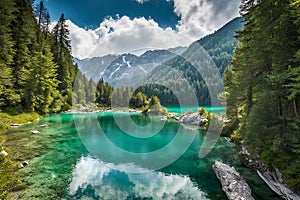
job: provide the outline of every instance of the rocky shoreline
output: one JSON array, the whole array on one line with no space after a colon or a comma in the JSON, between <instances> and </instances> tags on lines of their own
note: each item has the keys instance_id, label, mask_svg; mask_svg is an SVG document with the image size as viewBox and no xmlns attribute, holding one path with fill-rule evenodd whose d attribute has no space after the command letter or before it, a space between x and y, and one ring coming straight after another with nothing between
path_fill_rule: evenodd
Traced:
<instances>
[{"instance_id":1,"label":"rocky shoreline","mask_svg":"<svg viewBox=\"0 0 300 200\"><path fill-rule=\"evenodd\" d=\"M299 200L300 196L296 194L290 189L288 187L284 182L283 179L281 172L276 168L274 167L273 166L271 170L266 164L260 162L257 158L254 158L254 156L250 154L244 146L242 146L242 149L240 153L243 157L245 160L244 162L246 166L252 169L256 170L256 171L260 177L269 187L269 188L282 198L288 200Z\"/></svg>"}]
</instances>

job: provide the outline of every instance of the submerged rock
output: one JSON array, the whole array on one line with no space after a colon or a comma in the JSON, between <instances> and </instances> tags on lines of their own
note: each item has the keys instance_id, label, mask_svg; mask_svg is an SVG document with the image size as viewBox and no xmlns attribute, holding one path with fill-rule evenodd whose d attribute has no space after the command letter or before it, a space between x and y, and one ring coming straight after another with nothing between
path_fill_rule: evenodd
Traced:
<instances>
[{"instance_id":1,"label":"submerged rock","mask_svg":"<svg viewBox=\"0 0 300 200\"><path fill-rule=\"evenodd\" d=\"M179 118L179 122L193 125L204 126L208 120L205 118L201 116L197 113L189 113L184 115Z\"/></svg>"},{"instance_id":2,"label":"submerged rock","mask_svg":"<svg viewBox=\"0 0 300 200\"><path fill-rule=\"evenodd\" d=\"M37 130L31 130L31 133L34 134L39 134L41 132Z\"/></svg>"},{"instance_id":3,"label":"submerged rock","mask_svg":"<svg viewBox=\"0 0 300 200\"><path fill-rule=\"evenodd\" d=\"M222 186L222 190L226 193L227 198L230 200L254 200L254 199L251 194L251 190L249 186L246 182L237 171L233 168L225 164L218 161L215 161L214 166L213 164L213 169Z\"/></svg>"},{"instance_id":4,"label":"submerged rock","mask_svg":"<svg viewBox=\"0 0 300 200\"><path fill-rule=\"evenodd\" d=\"M36 126L42 128L48 127L48 124L42 124L40 125Z\"/></svg>"},{"instance_id":5,"label":"submerged rock","mask_svg":"<svg viewBox=\"0 0 300 200\"><path fill-rule=\"evenodd\" d=\"M23 163L18 165L18 168L21 169L25 167L29 164L28 161L24 161Z\"/></svg>"}]
</instances>

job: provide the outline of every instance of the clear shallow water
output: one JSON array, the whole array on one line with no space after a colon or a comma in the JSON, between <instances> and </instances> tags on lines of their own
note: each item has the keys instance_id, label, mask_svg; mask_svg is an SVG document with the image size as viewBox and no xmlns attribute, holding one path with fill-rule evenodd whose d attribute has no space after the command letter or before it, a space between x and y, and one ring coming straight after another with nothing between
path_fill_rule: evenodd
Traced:
<instances>
[{"instance_id":1,"label":"clear shallow water","mask_svg":"<svg viewBox=\"0 0 300 200\"><path fill-rule=\"evenodd\" d=\"M94 157L81 142L86 144L89 150L89 146L105 136L89 125L94 118L100 125L106 137L110 139L116 146L127 151L137 153L153 152L171 143L175 137L180 125L173 121L164 121L164 125L158 134L148 138L137 139L118 128L114 119L112 113L98 113L94 114L76 115L65 114L46 116L38 124L49 124L49 127L43 129L35 127L35 124L25 126L8 132L8 139L7 144L11 149L19 152L14 158L20 160L29 159L29 166L19 171L26 189L11 194L13 198L34 199L154 199L226 199L214 174L211 167L215 160L220 160L233 166L246 177L256 199L278 199L258 177L254 171L242 167L236 157L236 152L222 137L211 153L203 159L198 159L198 152L206 135L200 130L188 127L179 135L184 136L189 133L195 133L192 143L186 151L173 163L159 170L150 170L145 167L141 167L133 163L126 163L126 158L113 162L104 162L105 158ZM135 122L147 128L141 134L148 136L155 127L149 126L149 118L135 113L132 117ZM118 156L116 152L111 151L105 144L96 142L98 149L92 153L104 151L113 157ZM172 155L181 149L181 144L179 143L167 153ZM38 135L30 135L31 129L39 129L42 133ZM156 126L162 123L159 117L153 117ZM123 120L124 114L120 113L116 116ZM80 122L75 125L74 118ZM168 155L161 155L162 158Z\"/></svg>"}]
</instances>

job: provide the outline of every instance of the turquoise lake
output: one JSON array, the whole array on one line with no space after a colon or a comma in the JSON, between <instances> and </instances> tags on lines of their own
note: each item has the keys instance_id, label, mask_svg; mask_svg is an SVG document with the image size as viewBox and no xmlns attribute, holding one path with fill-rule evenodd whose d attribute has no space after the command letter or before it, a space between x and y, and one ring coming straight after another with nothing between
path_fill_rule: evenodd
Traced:
<instances>
[{"instance_id":1,"label":"turquoise lake","mask_svg":"<svg viewBox=\"0 0 300 200\"><path fill-rule=\"evenodd\" d=\"M199 108L199 107L192 106L188 107L169 106L167 108L169 112L182 113L184 113L190 111L197 112ZM205 108L208 112L212 112L218 114L226 113L225 112L225 107L213 107L203 106L203 108Z\"/></svg>"},{"instance_id":2,"label":"turquoise lake","mask_svg":"<svg viewBox=\"0 0 300 200\"><path fill-rule=\"evenodd\" d=\"M224 138L220 138L211 152L205 157L201 159L197 155L206 135L200 128L191 126L184 126L173 120L162 120L160 116L150 116L134 113L117 113L105 112L101 113L77 114L60 114L46 116L36 124L26 125L8 132L6 145L13 150L21 148L21 152L14 156L17 161L28 160L29 166L18 171L24 185L20 190L11 194L11 198L18 199L134 199L209 199L222 200L226 198L217 179L213 173L212 166L215 160L220 160L234 167L243 175L250 186L255 199L279 199L259 178L255 171L243 167L238 159L238 152ZM29 134L32 129L40 130L41 134L35 135ZM38 124L47 124L50 126L43 128L37 127ZM133 127L131 123L138 125Z\"/></svg>"}]
</instances>

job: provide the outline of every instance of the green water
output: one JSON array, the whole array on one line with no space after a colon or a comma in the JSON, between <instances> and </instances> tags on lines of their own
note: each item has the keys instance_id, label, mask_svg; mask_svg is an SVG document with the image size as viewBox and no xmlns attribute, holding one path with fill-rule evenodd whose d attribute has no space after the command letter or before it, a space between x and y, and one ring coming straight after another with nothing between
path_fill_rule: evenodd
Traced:
<instances>
[{"instance_id":1,"label":"green water","mask_svg":"<svg viewBox=\"0 0 300 200\"><path fill-rule=\"evenodd\" d=\"M198 111L199 107L192 106L188 107L181 107L183 108L176 106L168 106L167 108L169 112L183 113L187 112L191 110L191 111L196 112ZM226 113L225 112L225 107L211 107L203 106L208 112L212 112L218 114Z\"/></svg>"},{"instance_id":2,"label":"green water","mask_svg":"<svg viewBox=\"0 0 300 200\"><path fill-rule=\"evenodd\" d=\"M150 117L138 114L131 114L130 118L142 128L131 126L127 118L129 113L94 113L78 115L64 114L46 116L38 124L49 124L47 128L39 128L34 124L24 126L8 132L6 145L18 153L14 154L14 159L20 161L29 160L29 166L19 171L23 184L18 191L11 194L11 198L16 199L198 199L226 199L216 178L211 167L215 160L220 160L233 166L246 177L256 199L278 199L257 176L255 172L241 166L237 158L237 153L234 148L221 137L217 144L210 154L203 159L199 159L198 152L202 145L205 135L200 129L193 127L183 127L175 121L162 121L159 116ZM169 165L154 171L153 167L161 165L174 155L180 155L177 160ZM159 152L164 146L172 146L166 151L159 154L153 154L157 157L147 157L146 153ZM42 132L37 135L30 134L31 129L37 129ZM116 121L126 122L121 124L122 130L117 126ZM191 142L186 151L184 147L191 137ZM102 141L106 139L111 141L114 147ZM127 153L138 154L140 159L131 156ZM151 132L157 132L154 136ZM139 134L139 138L133 137ZM125 150L119 152L119 148ZM174 143L176 139L180 141Z\"/></svg>"}]
</instances>

